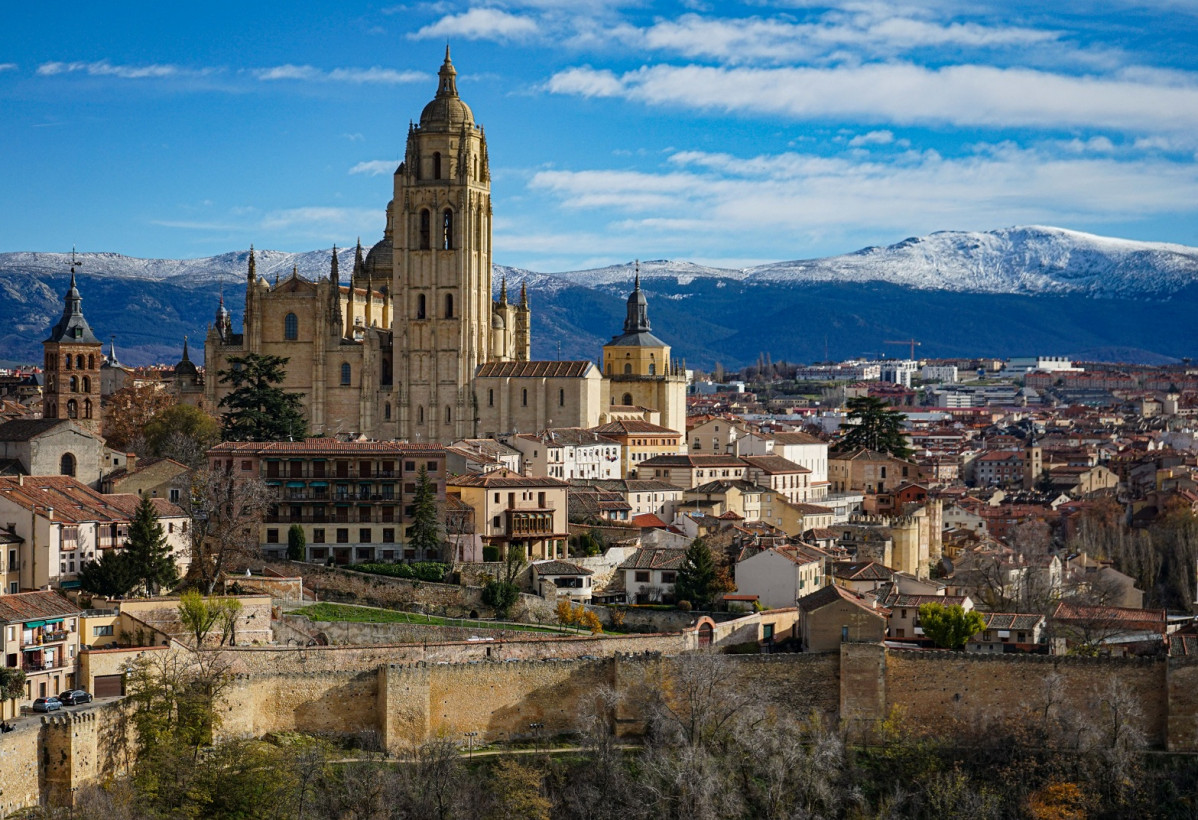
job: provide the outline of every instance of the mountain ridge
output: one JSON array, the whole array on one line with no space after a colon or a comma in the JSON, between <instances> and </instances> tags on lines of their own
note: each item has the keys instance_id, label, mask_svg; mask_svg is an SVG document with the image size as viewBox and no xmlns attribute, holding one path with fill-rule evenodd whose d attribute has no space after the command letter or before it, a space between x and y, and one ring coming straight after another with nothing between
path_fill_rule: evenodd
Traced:
<instances>
[{"instance_id":1,"label":"mountain ridge","mask_svg":"<svg viewBox=\"0 0 1198 820\"><path fill-rule=\"evenodd\" d=\"M1198 247L1120 239L1043 226L1026 226L979 232L943 231L821 259L799 259L732 270L673 260L644 260L638 265L656 332L692 363L708 367L718 358L726 367L751 362L761 351L797 362L883 351L887 339L920 337L923 355L1012 355L1035 352L1069 355L1076 350L1138 350L1148 357L1176 357L1192 354L1196 339L1187 319L1198 306ZM249 250L187 260L140 259L113 253L78 253L85 312L101 336L117 335L123 361L175 361L184 334L201 339L221 293L239 323ZM586 270L548 273L494 265L494 283L527 281L534 312L534 356L585 358L595 358L602 343L618 331L636 262ZM0 255L0 358L40 360L40 340L59 312L71 253L13 252ZM271 281L296 272L311 279L328 275L331 249L295 253L267 250L255 251L257 273ZM352 269L354 247L337 249L344 282ZM1000 322L978 323L979 316L1002 317Z\"/></svg>"}]
</instances>

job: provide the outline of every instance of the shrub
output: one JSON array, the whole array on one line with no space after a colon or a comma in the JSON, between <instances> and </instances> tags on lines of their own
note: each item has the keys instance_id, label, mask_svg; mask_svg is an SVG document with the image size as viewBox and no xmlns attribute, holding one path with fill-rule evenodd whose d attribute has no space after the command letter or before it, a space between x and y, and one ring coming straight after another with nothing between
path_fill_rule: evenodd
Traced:
<instances>
[{"instance_id":1,"label":"shrub","mask_svg":"<svg viewBox=\"0 0 1198 820\"><path fill-rule=\"evenodd\" d=\"M496 546L483 546L483 561L485 562L492 563L500 561L500 549Z\"/></svg>"},{"instance_id":2,"label":"shrub","mask_svg":"<svg viewBox=\"0 0 1198 820\"><path fill-rule=\"evenodd\" d=\"M692 604L687 600L679 600L676 605L677 609L684 612L690 612L692 609Z\"/></svg>"},{"instance_id":3,"label":"shrub","mask_svg":"<svg viewBox=\"0 0 1198 820\"><path fill-rule=\"evenodd\" d=\"M417 562L412 564L395 564L365 563L352 566L355 570L378 575L437 583L442 582L449 569L448 565L436 562Z\"/></svg>"}]
</instances>

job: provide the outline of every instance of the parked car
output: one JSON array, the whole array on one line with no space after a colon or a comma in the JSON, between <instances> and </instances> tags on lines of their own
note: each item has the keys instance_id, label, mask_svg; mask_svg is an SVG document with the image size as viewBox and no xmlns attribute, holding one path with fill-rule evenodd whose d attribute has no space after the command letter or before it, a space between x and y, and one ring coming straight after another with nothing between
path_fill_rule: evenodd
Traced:
<instances>
[{"instance_id":1,"label":"parked car","mask_svg":"<svg viewBox=\"0 0 1198 820\"><path fill-rule=\"evenodd\" d=\"M34 712L51 712L62 708L62 702L56 697L47 697L45 698L39 698L34 701L32 708Z\"/></svg>"},{"instance_id":2,"label":"parked car","mask_svg":"<svg viewBox=\"0 0 1198 820\"><path fill-rule=\"evenodd\" d=\"M75 705L92 702L93 698L91 694L85 690L79 689L74 690L69 690L63 693L59 697L60 701L66 705Z\"/></svg>"}]
</instances>

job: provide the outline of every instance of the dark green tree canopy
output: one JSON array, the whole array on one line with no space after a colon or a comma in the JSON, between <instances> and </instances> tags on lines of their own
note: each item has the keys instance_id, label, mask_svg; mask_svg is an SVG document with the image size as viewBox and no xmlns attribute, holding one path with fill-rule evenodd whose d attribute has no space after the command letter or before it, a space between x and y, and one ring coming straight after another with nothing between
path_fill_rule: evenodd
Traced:
<instances>
[{"instance_id":1,"label":"dark green tree canopy","mask_svg":"<svg viewBox=\"0 0 1198 820\"><path fill-rule=\"evenodd\" d=\"M919 606L920 624L926 636L938 646L958 651L963 650L968 640L984 627L985 622L981 614L973 610L966 611L961 605L955 604L946 606L938 603L930 603Z\"/></svg>"},{"instance_id":2,"label":"dark green tree canopy","mask_svg":"<svg viewBox=\"0 0 1198 820\"><path fill-rule=\"evenodd\" d=\"M78 576L81 590L107 598L115 598L127 596L139 583L138 572L134 567L127 551L123 550L106 549L100 551L100 556L98 560L87 562L80 567Z\"/></svg>"},{"instance_id":3,"label":"dark green tree canopy","mask_svg":"<svg viewBox=\"0 0 1198 820\"><path fill-rule=\"evenodd\" d=\"M417 550L417 554L422 559L428 557L428 550L439 550L441 546L441 524L439 519L435 486L427 471L426 467L422 465L419 469L413 503L412 517L413 521L408 530L409 546Z\"/></svg>"},{"instance_id":4,"label":"dark green tree canopy","mask_svg":"<svg viewBox=\"0 0 1198 820\"><path fill-rule=\"evenodd\" d=\"M841 427L842 437L835 449L839 452L848 452L862 447L875 451L889 454L902 459L911 458L912 452L903 433L904 414L894 409L881 398L867 396L849 399L847 403L848 419Z\"/></svg>"},{"instance_id":5,"label":"dark green tree canopy","mask_svg":"<svg viewBox=\"0 0 1198 820\"><path fill-rule=\"evenodd\" d=\"M228 358L232 368L218 372L220 383L232 385L233 391L220 401L220 406L226 409L221 418L223 439L227 441L268 441L301 440L308 434L301 402L302 394L290 393L277 386L284 381L288 358L270 355L247 354L243 356Z\"/></svg>"},{"instance_id":6,"label":"dark green tree canopy","mask_svg":"<svg viewBox=\"0 0 1198 820\"><path fill-rule=\"evenodd\" d=\"M125 550L129 560L131 570L148 595L156 595L161 590L173 586L178 580L178 571L166 537L165 529L160 522L152 501L148 496L143 496L138 506L130 526L128 540Z\"/></svg>"},{"instance_id":7,"label":"dark green tree canopy","mask_svg":"<svg viewBox=\"0 0 1198 820\"><path fill-rule=\"evenodd\" d=\"M304 560L306 543L306 537L302 526L298 523L293 523L288 530L288 543L287 556L289 560L298 561Z\"/></svg>"},{"instance_id":8,"label":"dark green tree canopy","mask_svg":"<svg viewBox=\"0 0 1198 820\"><path fill-rule=\"evenodd\" d=\"M696 609L708 609L722 588L715 560L710 548L702 538L696 538L686 550L683 562L678 571L675 583L675 599L679 601L686 600Z\"/></svg>"}]
</instances>

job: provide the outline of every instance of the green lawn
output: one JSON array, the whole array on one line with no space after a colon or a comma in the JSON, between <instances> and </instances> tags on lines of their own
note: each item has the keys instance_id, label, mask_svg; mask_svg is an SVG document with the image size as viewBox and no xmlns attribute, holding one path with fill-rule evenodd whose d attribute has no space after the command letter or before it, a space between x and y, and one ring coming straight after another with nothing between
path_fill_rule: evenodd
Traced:
<instances>
[{"instance_id":1,"label":"green lawn","mask_svg":"<svg viewBox=\"0 0 1198 820\"><path fill-rule=\"evenodd\" d=\"M439 626L457 626L475 629L503 629L508 630L559 633L566 632L577 633L577 630L506 622L446 618L399 611L330 603L319 603L294 610L290 614L303 615L314 621L374 623L398 623Z\"/></svg>"}]
</instances>

